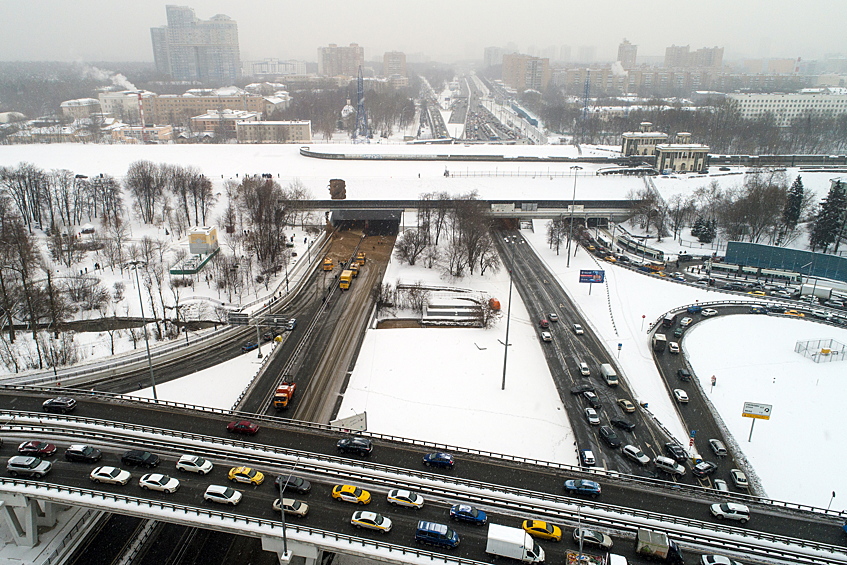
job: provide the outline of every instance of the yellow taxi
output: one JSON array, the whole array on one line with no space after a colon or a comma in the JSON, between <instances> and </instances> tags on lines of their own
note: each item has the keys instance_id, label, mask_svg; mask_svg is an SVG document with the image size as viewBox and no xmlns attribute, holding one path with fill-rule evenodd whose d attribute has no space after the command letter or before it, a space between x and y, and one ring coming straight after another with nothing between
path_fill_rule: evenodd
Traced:
<instances>
[{"instance_id":1,"label":"yellow taxi","mask_svg":"<svg viewBox=\"0 0 847 565\"><path fill-rule=\"evenodd\" d=\"M784 313L785 315L799 317L804 317L806 316L802 313L795 310L786 310Z\"/></svg>"},{"instance_id":2,"label":"yellow taxi","mask_svg":"<svg viewBox=\"0 0 847 565\"><path fill-rule=\"evenodd\" d=\"M557 542L561 540L562 534L561 529L557 526L544 521L530 520L524 520L522 526L523 529L532 536L536 538L555 541Z\"/></svg>"},{"instance_id":3,"label":"yellow taxi","mask_svg":"<svg viewBox=\"0 0 847 565\"><path fill-rule=\"evenodd\" d=\"M757 291L752 291L746 293L749 295L760 297L767 296L766 292L755 290Z\"/></svg>"},{"instance_id":4,"label":"yellow taxi","mask_svg":"<svg viewBox=\"0 0 847 565\"><path fill-rule=\"evenodd\" d=\"M228 473L228 479L234 482L245 483L255 485L261 485L265 479L264 474L250 467L232 467Z\"/></svg>"},{"instance_id":5,"label":"yellow taxi","mask_svg":"<svg viewBox=\"0 0 847 565\"><path fill-rule=\"evenodd\" d=\"M371 501L371 493L353 485L335 485L332 490L331 494L334 499L359 504L369 504Z\"/></svg>"},{"instance_id":6,"label":"yellow taxi","mask_svg":"<svg viewBox=\"0 0 847 565\"><path fill-rule=\"evenodd\" d=\"M617 261L617 260L614 256L610 255L609 255L605 257L604 260L611 263L616 263Z\"/></svg>"}]
</instances>

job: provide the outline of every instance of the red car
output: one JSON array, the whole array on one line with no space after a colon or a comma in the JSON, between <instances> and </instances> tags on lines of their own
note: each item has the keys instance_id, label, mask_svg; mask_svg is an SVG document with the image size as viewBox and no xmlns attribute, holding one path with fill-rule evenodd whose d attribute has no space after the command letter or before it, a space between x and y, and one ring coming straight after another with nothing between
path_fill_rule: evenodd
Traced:
<instances>
[{"instance_id":1,"label":"red car","mask_svg":"<svg viewBox=\"0 0 847 565\"><path fill-rule=\"evenodd\" d=\"M54 455L57 449L55 445L50 443L39 441L28 441L20 444L18 448L18 453L25 455L33 455L42 457L46 457Z\"/></svg>"},{"instance_id":2,"label":"red car","mask_svg":"<svg viewBox=\"0 0 847 565\"><path fill-rule=\"evenodd\" d=\"M259 426L252 422L245 420L240 421L230 422L227 426L227 431L234 433L244 434L249 435L255 435L259 430Z\"/></svg>"}]
</instances>

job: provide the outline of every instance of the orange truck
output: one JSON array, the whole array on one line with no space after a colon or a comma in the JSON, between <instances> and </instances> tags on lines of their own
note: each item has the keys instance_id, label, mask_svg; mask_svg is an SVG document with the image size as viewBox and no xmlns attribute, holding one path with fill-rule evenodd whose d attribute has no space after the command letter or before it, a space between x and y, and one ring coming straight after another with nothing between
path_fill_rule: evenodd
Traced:
<instances>
[{"instance_id":1,"label":"orange truck","mask_svg":"<svg viewBox=\"0 0 847 565\"><path fill-rule=\"evenodd\" d=\"M356 259L356 262L360 264L359 265L363 266L365 264L366 260L366 256L365 252L358 252Z\"/></svg>"},{"instance_id":2,"label":"orange truck","mask_svg":"<svg viewBox=\"0 0 847 565\"><path fill-rule=\"evenodd\" d=\"M326 271L332 271L334 267L334 264L332 259L328 257L324 259L323 266L323 270Z\"/></svg>"},{"instance_id":3,"label":"orange truck","mask_svg":"<svg viewBox=\"0 0 847 565\"><path fill-rule=\"evenodd\" d=\"M283 381L278 387L274 394L272 402L275 409L280 410L287 409L289 404L293 398L296 388L296 383Z\"/></svg>"}]
</instances>

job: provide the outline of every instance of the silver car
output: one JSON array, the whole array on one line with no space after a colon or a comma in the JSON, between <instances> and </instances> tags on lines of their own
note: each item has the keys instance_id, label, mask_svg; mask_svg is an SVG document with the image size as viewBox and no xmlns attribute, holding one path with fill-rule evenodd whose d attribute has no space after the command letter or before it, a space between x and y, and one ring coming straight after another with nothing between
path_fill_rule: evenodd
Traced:
<instances>
[{"instance_id":1,"label":"silver car","mask_svg":"<svg viewBox=\"0 0 847 565\"><path fill-rule=\"evenodd\" d=\"M585 408L584 413L587 420L590 425L600 425L600 419L595 409L591 408Z\"/></svg>"},{"instance_id":2,"label":"silver car","mask_svg":"<svg viewBox=\"0 0 847 565\"><path fill-rule=\"evenodd\" d=\"M624 455L634 461L641 465L645 465L649 463L650 459L641 449L636 446L632 445L625 445L622 450Z\"/></svg>"}]
</instances>

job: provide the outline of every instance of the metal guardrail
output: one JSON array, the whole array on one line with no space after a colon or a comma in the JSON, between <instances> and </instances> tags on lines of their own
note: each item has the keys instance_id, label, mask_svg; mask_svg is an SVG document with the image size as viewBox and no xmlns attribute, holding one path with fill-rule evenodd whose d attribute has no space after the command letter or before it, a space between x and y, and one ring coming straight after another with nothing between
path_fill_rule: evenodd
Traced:
<instances>
[{"instance_id":1,"label":"metal guardrail","mask_svg":"<svg viewBox=\"0 0 847 565\"><path fill-rule=\"evenodd\" d=\"M600 477L609 478L622 482L654 488L659 488L678 495L700 496L706 493L714 495L713 489L629 475L615 471L607 471L500 453L373 432L356 432L361 436L430 449L464 454L564 471L592 478ZM119 400L122 404L131 403L170 407L190 412L252 420L282 427L291 427L305 430L326 432L335 435L339 434L339 429L326 424L300 421L268 415L235 411L168 401L148 399L110 393L89 391L0 385L0 390L8 390L54 394L65 394L78 391L77 397L84 396L109 401ZM847 512L790 502L733 493L729 496L741 498L750 503L766 505L773 508L806 512L830 517L847 518ZM0 410L0 413L27 415L44 420L102 422L113 427L141 431L156 430L160 428L74 416L7 410ZM210 436L211 440L221 444L252 446L257 445L249 442L240 442ZM207 437L178 431L164 430L168 435L197 438Z\"/></svg>"},{"instance_id":2,"label":"metal guardrail","mask_svg":"<svg viewBox=\"0 0 847 565\"><path fill-rule=\"evenodd\" d=\"M88 526L92 518L100 517L100 512L92 509L87 509L83 515L69 531L65 534L60 543L43 562L49 565L56 563L60 563L64 561L65 557L62 552L64 551L68 543L77 533L81 529Z\"/></svg>"},{"instance_id":3,"label":"metal guardrail","mask_svg":"<svg viewBox=\"0 0 847 565\"><path fill-rule=\"evenodd\" d=\"M847 555L841 547L815 542L635 509L587 501L546 493L371 463L269 446L260 446L245 442L144 427L144 432L189 440L192 450L208 457L225 458L249 447L255 452L265 451L268 456L252 455L253 460L268 464L280 464L271 454L296 457L300 471L326 474L354 482L359 481L396 488L400 486L447 497L452 500L460 499L475 503L487 503L536 514L540 511L560 520L581 521L598 527L633 532L648 521L669 531L674 529L669 525L677 526L689 545L695 536L701 544L768 556L778 555L797 563L834 563L833 558L839 556L837 562L847 563ZM91 429L91 424L104 425L103 421L72 417L56 417L85 424L84 433L87 438L127 441L127 437ZM34 429L46 432L67 434L68 429L45 427L35 424L13 423L9 426L13 432ZM174 450L174 443L144 437L144 445ZM226 445L233 448L232 454L203 449L202 443ZM798 547L826 553L832 557L820 559L789 547ZM740 539L730 540L704 533L708 531L735 536ZM785 545L785 549L770 545L764 546L747 540ZM40 417L42 413L28 413L29 417ZM118 423L115 427L125 429L127 425ZM586 513L585 507L595 511ZM404 476L408 482L401 484Z\"/></svg>"},{"instance_id":4,"label":"metal guardrail","mask_svg":"<svg viewBox=\"0 0 847 565\"><path fill-rule=\"evenodd\" d=\"M0 491L46 498L59 502L81 504L84 498L88 505L113 509L115 503L120 504L127 513L149 518L167 519L179 523L190 523L197 526L209 526L209 519L217 518L216 528L230 532L257 537L270 534L282 537L282 522L209 509L80 488L0 477ZM301 535L298 540L336 551L344 544L375 550L382 549L392 553L426 559L426 562L467 565L484 565L483 562L431 552L354 536L304 526L286 521L285 528L289 535L293 532Z\"/></svg>"}]
</instances>

